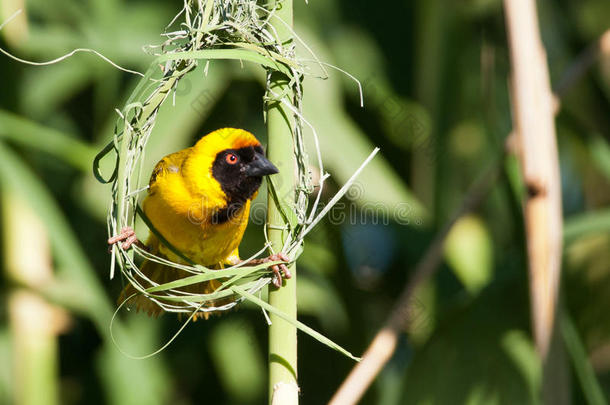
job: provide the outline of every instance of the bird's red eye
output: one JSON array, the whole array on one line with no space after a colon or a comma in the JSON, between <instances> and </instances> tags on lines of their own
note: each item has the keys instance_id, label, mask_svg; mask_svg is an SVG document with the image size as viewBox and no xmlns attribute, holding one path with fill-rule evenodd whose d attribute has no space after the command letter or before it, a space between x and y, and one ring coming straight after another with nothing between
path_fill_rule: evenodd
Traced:
<instances>
[{"instance_id":1,"label":"bird's red eye","mask_svg":"<svg viewBox=\"0 0 610 405\"><path fill-rule=\"evenodd\" d=\"M226 157L226 162L229 164L233 165L237 163L238 162L238 158L235 154L231 153L228 153Z\"/></svg>"}]
</instances>

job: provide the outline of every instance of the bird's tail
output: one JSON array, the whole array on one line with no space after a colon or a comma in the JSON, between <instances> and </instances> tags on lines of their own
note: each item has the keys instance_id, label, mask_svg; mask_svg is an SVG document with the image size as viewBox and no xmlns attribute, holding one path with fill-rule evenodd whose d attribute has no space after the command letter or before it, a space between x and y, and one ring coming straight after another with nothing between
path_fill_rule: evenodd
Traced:
<instances>
[{"instance_id":1,"label":"bird's tail","mask_svg":"<svg viewBox=\"0 0 610 405\"><path fill-rule=\"evenodd\" d=\"M159 284L163 284L190 276L190 273L149 260L145 260L140 267L140 271L149 279ZM137 311L142 311L151 316L157 316L163 312L163 309L156 303L141 293L137 291L131 283L128 283L121 293L118 299L119 305L128 299L127 305L135 307ZM217 280L211 280L182 288L184 291L199 294L208 294L214 292L222 283ZM163 256L158 252L156 241L149 239L147 245L152 253L159 256ZM198 312L193 319L201 318L208 319L211 312ZM220 303L210 303L210 305L216 305Z\"/></svg>"}]
</instances>

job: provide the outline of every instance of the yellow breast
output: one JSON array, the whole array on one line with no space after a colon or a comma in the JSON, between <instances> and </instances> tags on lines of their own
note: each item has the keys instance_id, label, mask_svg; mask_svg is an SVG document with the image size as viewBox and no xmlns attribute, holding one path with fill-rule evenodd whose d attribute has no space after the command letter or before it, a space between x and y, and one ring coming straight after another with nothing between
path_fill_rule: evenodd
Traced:
<instances>
[{"instance_id":1,"label":"yellow breast","mask_svg":"<svg viewBox=\"0 0 610 405\"><path fill-rule=\"evenodd\" d=\"M168 156L161 161L154 170L148 195L143 202L143 210L155 227L165 239L186 256L197 263L206 266L217 266L222 263L226 263L229 257L239 246L248 222L250 203L249 199L240 210L234 213L228 221L220 223L214 220L214 215L227 206L226 196L206 171L199 171L197 191L194 191L188 173L197 173L197 168L187 168L184 161L190 150L186 150ZM183 262L180 258L173 254L169 248L160 243L159 251L172 261ZM208 181L209 185L201 188L201 181Z\"/></svg>"},{"instance_id":2,"label":"yellow breast","mask_svg":"<svg viewBox=\"0 0 610 405\"><path fill-rule=\"evenodd\" d=\"M163 199L158 193L146 198L143 204L143 209L157 229L171 244L186 256L197 263L208 267L221 265L227 262L229 257L239 246L248 222L250 204L249 200L230 220L219 224L214 222L205 205L195 201L188 205L180 203L178 207ZM161 253L172 261L182 262L183 260L172 253L170 249L161 243L158 248Z\"/></svg>"}]
</instances>

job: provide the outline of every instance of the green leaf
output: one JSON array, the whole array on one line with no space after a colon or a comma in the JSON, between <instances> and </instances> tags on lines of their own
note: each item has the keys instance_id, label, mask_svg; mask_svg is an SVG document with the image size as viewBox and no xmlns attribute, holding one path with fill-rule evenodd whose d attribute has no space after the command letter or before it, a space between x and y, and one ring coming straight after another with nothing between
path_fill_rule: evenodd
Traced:
<instances>
[{"instance_id":1,"label":"green leaf","mask_svg":"<svg viewBox=\"0 0 610 405\"><path fill-rule=\"evenodd\" d=\"M120 341L122 351L112 344L106 344L96 355L96 367L100 377L105 384L106 403L117 405L135 405L142 404L159 405L171 403L172 389L172 376L166 361L162 355L151 356L145 360L138 360L124 354L124 352L152 352L162 337L162 324L143 316L132 316L121 322L121 327L113 326L113 332Z\"/></svg>"},{"instance_id":2,"label":"green leaf","mask_svg":"<svg viewBox=\"0 0 610 405\"><path fill-rule=\"evenodd\" d=\"M598 168L604 175L609 182L610 180L610 146L606 140L602 137L598 135L593 136L589 142L589 149L594 162Z\"/></svg>"},{"instance_id":3,"label":"green leaf","mask_svg":"<svg viewBox=\"0 0 610 405\"><path fill-rule=\"evenodd\" d=\"M67 163L84 172L89 172L91 161L95 155L95 150L84 142L73 136L68 135L54 129L46 127L15 114L0 109L0 139L10 140L11 142L47 153Z\"/></svg>"},{"instance_id":4,"label":"green leaf","mask_svg":"<svg viewBox=\"0 0 610 405\"><path fill-rule=\"evenodd\" d=\"M493 244L490 233L484 221L477 216L473 215L463 217L455 223L448 235L445 242L445 256L452 269L468 291L473 294L475 294L489 283L493 275Z\"/></svg>"},{"instance_id":5,"label":"green leaf","mask_svg":"<svg viewBox=\"0 0 610 405\"><path fill-rule=\"evenodd\" d=\"M29 77L24 83L21 93L22 103L22 110L27 112L28 116L38 119L46 119L61 107L63 103L69 100L84 89L89 84L91 72L90 65L80 58L72 60L68 63L48 66L43 69L35 70L31 70L27 72Z\"/></svg>"},{"instance_id":6,"label":"green leaf","mask_svg":"<svg viewBox=\"0 0 610 405\"><path fill-rule=\"evenodd\" d=\"M234 399L233 403L245 404L254 403L261 403L261 397L264 392L264 386L266 378L265 364L258 347L253 329L249 322L245 319L238 316L219 322L214 328L207 342L209 352L223 387Z\"/></svg>"},{"instance_id":7,"label":"green leaf","mask_svg":"<svg viewBox=\"0 0 610 405\"><path fill-rule=\"evenodd\" d=\"M590 234L610 231L610 209L603 210L581 213L583 214L574 215L566 219L564 225L564 240L566 244L570 244L579 238Z\"/></svg>"},{"instance_id":8,"label":"green leaf","mask_svg":"<svg viewBox=\"0 0 610 405\"><path fill-rule=\"evenodd\" d=\"M347 330L349 323L347 309L340 298L338 293L332 284L322 277L312 277L302 272L298 276L297 291L297 300L299 308L299 313L311 315L315 316L325 330L337 333L343 332ZM305 251L309 249L309 243Z\"/></svg>"},{"instance_id":9,"label":"green leaf","mask_svg":"<svg viewBox=\"0 0 610 405\"><path fill-rule=\"evenodd\" d=\"M583 343L570 316L564 313L560 318L560 323L561 333L578 379L579 380L585 397L589 405L605 405L607 403L594 371L590 363L589 358Z\"/></svg>"},{"instance_id":10,"label":"green leaf","mask_svg":"<svg viewBox=\"0 0 610 405\"><path fill-rule=\"evenodd\" d=\"M316 129L319 136L320 147L325 168L331 172L336 183L340 185L346 182L375 147L368 137L345 111L341 89L337 80L321 80L308 77L304 82L304 97L303 101L304 115ZM359 176L354 187L355 201L360 207L377 210L382 208L391 220L404 224L420 225L428 220L429 214L426 209L384 157L382 150L375 159L371 161ZM325 61L332 61L331 53L321 38L315 37L313 33L305 31L301 36L313 47L320 58ZM315 151L313 138L309 135L306 139L310 151ZM312 164L317 167L319 162L312 159Z\"/></svg>"},{"instance_id":11,"label":"green leaf","mask_svg":"<svg viewBox=\"0 0 610 405\"><path fill-rule=\"evenodd\" d=\"M514 404L540 404L539 397L541 377L541 366L529 335L527 292L525 285L518 280L496 280L485 288L473 299L466 300L455 298L444 304L447 309L440 319L436 320L437 325L429 339L415 353L408 367L401 405L429 403L439 405L468 404L473 405Z\"/></svg>"},{"instance_id":12,"label":"green leaf","mask_svg":"<svg viewBox=\"0 0 610 405\"><path fill-rule=\"evenodd\" d=\"M249 293L241 286L233 286L231 289L236 293L240 295L267 311L281 318L320 342L333 349L356 361L360 361L360 358L353 355L348 351L316 331L304 324L281 311L255 296Z\"/></svg>"}]
</instances>

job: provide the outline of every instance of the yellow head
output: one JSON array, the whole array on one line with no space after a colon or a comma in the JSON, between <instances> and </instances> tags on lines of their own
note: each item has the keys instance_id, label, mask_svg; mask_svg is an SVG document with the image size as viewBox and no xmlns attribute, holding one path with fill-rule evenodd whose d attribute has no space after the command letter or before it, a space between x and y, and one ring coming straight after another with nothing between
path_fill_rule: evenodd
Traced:
<instances>
[{"instance_id":1,"label":"yellow head","mask_svg":"<svg viewBox=\"0 0 610 405\"><path fill-rule=\"evenodd\" d=\"M201 196L211 200L223 200L228 205L234 204L241 205L247 200L254 197L262 181L262 176L278 173L278 169L266 159L260 142L250 133L244 130L232 128L224 128L215 131L201 138L194 146L183 168L185 177L189 179L188 187L193 195Z\"/></svg>"}]
</instances>

